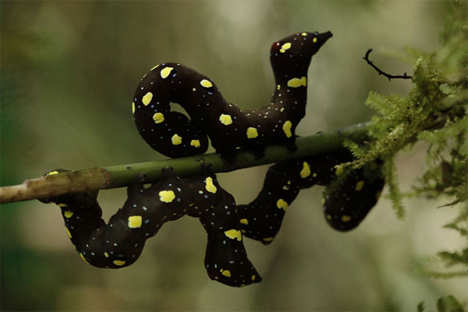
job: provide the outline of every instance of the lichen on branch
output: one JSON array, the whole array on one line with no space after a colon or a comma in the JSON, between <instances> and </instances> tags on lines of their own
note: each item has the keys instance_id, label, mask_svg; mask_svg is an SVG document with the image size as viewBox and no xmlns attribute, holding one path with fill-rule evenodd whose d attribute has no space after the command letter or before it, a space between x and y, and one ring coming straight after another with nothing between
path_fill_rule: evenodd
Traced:
<instances>
[{"instance_id":1,"label":"lichen on branch","mask_svg":"<svg viewBox=\"0 0 468 312\"><path fill-rule=\"evenodd\" d=\"M468 163L468 75L468 13L467 2L452 2L452 12L447 18L446 27L441 33L440 48L429 54L415 49L407 49L408 56L413 59L412 90L405 96L379 94L371 91L365 104L376 111L369 129L370 142L364 145L348 140L345 144L357 159L347 164L347 168L359 168L377 159L385 160L385 176L391 200L398 216L402 217L404 213L403 198L407 196L423 196L429 198L444 198L448 201L445 206L456 206L460 208L459 217L445 227L455 230L468 241L468 185L467 181ZM402 192L399 187L395 157L399 151L411 149L416 142L424 142L428 147L425 171L409 192ZM439 256L447 266L461 265L466 268L449 276L468 275L468 247L458 252L439 252ZM441 273L433 274L440 277Z\"/></svg>"}]
</instances>

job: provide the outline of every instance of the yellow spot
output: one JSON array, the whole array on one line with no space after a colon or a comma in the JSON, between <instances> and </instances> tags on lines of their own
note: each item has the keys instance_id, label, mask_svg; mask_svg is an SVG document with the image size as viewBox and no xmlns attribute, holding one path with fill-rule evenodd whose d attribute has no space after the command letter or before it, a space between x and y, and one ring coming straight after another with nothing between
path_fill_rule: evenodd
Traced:
<instances>
[{"instance_id":1,"label":"yellow spot","mask_svg":"<svg viewBox=\"0 0 468 312\"><path fill-rule=\"evenodd\" d=\"M152 68L151 68L150 72L151 71L155 69L159 66L159 64L157 65Z\"/></svg>"},{"instance_id":2,"label":"yellow spot","mask_svg":"<svg viewBox=\"0 0 468 312\"><path fill-rule=\"evenodd\" d=\"M64 214L65 218L67 218L67 219L72 217L74 213L71 211L65 211Z\"/></svg>"},{"instance_id":3,"label":"yellow spot","mask_svg":"<svg viewBox=\"0 0 468 312\"><path fill-rule=\"evenodd\" d=\"M281 86L282 85L277 85L277 90L280 90Z\"/></svg>"},{"instance_id":4,"label":"yellow spot","mask_svg":"<svg viewBox=\"0 0 468 312\"><path fill-rule=\"evenodd\" d=\"M355 191L361 191L363 188L365 182L362 180L357 182L355 187Z\"/></svg>"},{"instance_id":5,"label":"yellow spot","mask_svg":"<svg viewBox=\"0 0 468 312\"><path fill-rule=\"evenodd\" d=\"M127 261L119 260L115 260L113 261L114 265L119 266L123 266L126 262Z\"/></svg>"},{"instance_id":6,"label":"yellow spot","mask_svg":"<svg viewBox=\"0 0 468 312\"><path fill-rule=\"evenodd\" d=\"M267 238L266 238L261 239L265 242L269 242L273 241L274 237L269 237Z\"/></svg>"},{"instance_id":7,"label":"yellow spot","mask_svg":"<svg viewBox=\"0 0 468 312\"><path fill-rule=\"evenodd\" d=\"M248 220L244 218L245 219L240 219L240 223L246 225L248 225Z\"/></svg>"},{"instance_id":8,"label":"yellow spot","mask_svg":"<svg viewBox=\"0 0 468 312\"><path fill-rule=\"evenodd\" d=\"M254 281L255 281L256 277L256 275L252 275L251 280Z\"/></svg>"},{"instance_id":9,"label":"yellow spot","mask_svg":"<svg viewBox=\"0 0 468 312\"><path fill-rule=\"evenodd\" d=\"M303 36L307 36L307 34L308 33L304 32L300 34Z\"/></svg>"},{"instance_id":10,"label":"yellow spot","mask_svg":"<svg viewBox=\"0 0 468 312\"><path fill-rule=\"evenodd\" d=\"M338 176L342 175L344 170L344 169L343 165L335 165L336 170L335 171L335 175Z\"/></svg>"},{"instance_id":11,"label":"yellow spot","mask_svg":"<svg viewBox=\"0 0 468 312\"><path fill-rule=\"evenodd\" d=\"M258 133L257 129L253 127L249 127L247 130L247 138L249 139L253 139L257 137L258 137Z\"/></svg>"},{"instance_id":12,"label":"yellow spot","mask_svg":"<svg viewBox=\"0 0 468 312\"><path fill-rule=\"evenodd\" d=\"M288 81L287 84L288 87L297 88L303 86L307 86L306 77L304 76L300 78L293 78Z\"/></svg>"},{"instance_id":13,"label":"yellow spot","mask_svg":"<svg viewBox=\"0 0 468 312\"><path fill-rule=\"evenodd\" d=\"M72 236L72 235L68 228L65 228L66 232L71 240Z\"/></svg>"},{"instance_id":14,"label":"yellow spot","mask_svg":"<svg viewBox=\"0 0 468 312\"><path fill-rule=\"evenodd\" d=\"M292 137L292 133L291 131L292 125L291 121L287 120L283 125L282 128L287 138L288 138Z\"/></svg>"},{"instance_id":15,"label":"yellow spot","mask_svg":"<svg viewBox=\"0 0 468 312\"><path fill-rule=\"evenodd\" d=\"M153 94L151 92L147 92L143 97L142 99L142 103L146 106L150 103L153 97Z\"/></svg>"},{"instance_id":16,"label":"yellow spot","mask_svg":"<svg viewBox=\"0 0 468 312\"><path fill-rule=\"evenodd\" d=\"M232 117L230 115L226 114L221 114L219 118L219 120L222 124L227 126L228 125L232 124Z\"/></svg>"},{"instance_id":17,"label":"yellow spot","mask_svg":"<svg viewBox=\"0 0 468 312\"><path fill-rule=\"evenodd\" d=\"M206 88L210 88L214 85L209 81L210 80L204 79L200 81L200 85Z\"/></svg>"},{"instance_id":18,"label":"yellow spot","mask_svg":"<svg viewBox=\"0 0 468 312\"><path fill-rule=\"evenodd\" d=\"M58 174L60 172L56 171L52 171L46 174L48 175L46 176Z\"/></svg>"},{"instance_id":19,"label":"yellow spot","mask_svg":"<svg viewBox=\"0 0 468 312\"><path fill-rule=\"evenodd\" d=\"M288 207L288 203L282 199L279 199L276 204L277 208L280 209L284 209L282 210L286 211Z\"/></svg>"},{"instance_id":20,"label":"yellow spot","mask_svg":"<svg viewBox=\"0 0 468 312\"><path fill-rule=\"evenodd\" d=\"M216 193L217 189L213 182L213 179L211 177L207 177L206 180L205 188L208 192L212 193Z\"/></svg>"},{"instance_id":21,"label":"yellow spot","mask_svg":"<svg viewBox=\"0 0 468 312\"><path fill-rule=\"evenodd\" d=\"M314 172L312 175L313 177L317 177L317 173Z\"/></svg>"},{"instance_id":22,"label":"yellow spot","mask_svg":"<svg viewBox=\"0 0 468 312\"><path fill-rule=\"evenodd\" d=\"M200 141L198 140L191 140L190 145L196 148L199 148L201 145Z\"/></svg>"},{"instance_id":23,"label":"yellow spot","mask_svg":"<svg viewBox=\"0 0 468 312\"><path fill-rule=\"evenodd\" d=\"M304 161L303 163L303 167L301 171L300 170L300 174L301 178L306 178L311 175L310 167L308 163Z\"/></svg>"},{"instance_id":24,"label":"yellow spot","mask_svg":"<svg viewBox=\"0 0 468 312\"><path fill-rule=\"evenodd\" d=\"M351 219L351 217L346 215L343 215L341 219L343 222L349 222Z\"/></svg>"},{"instance_id":25,"label":"yellow spot","mask_svg":"<svg viewBox=\"0 0 468 312\"><path fill-rule=\"evenodd\" d=\"M235 229L231 229L224 232L225 236L226 236L231 239L238 239L236 240L240 241L242 240L242 236L241 231Z\"/></svg>"},{"instance_id":26,"label":"yellow spot","mask_svg":"<svg viewBox=\"0 0 468 312\"><path fill-rule=\"evenodd\" d=\"M223 275L227 277L231 277L231 272L229 270L225 270L221 269L220 271L222 275Z\"/></svg>"},{"instance_id":27,"label":"yellow spot","mask_svg":"<svg viewBox=\"0 0 468 312\"><path fill-rule=\"evenodd\" d=\"M135 113L135 104L136 103L132 102L132 113Z\"/></svg>"},{"instance_id":28,"label":"yellow spot","mask_svg":"<svg viewBox=\"0 0 468 312\"><path fill-rule=\"evenodd\" d=\"M128 219L128 227L131 228L140 228L142 224L142 217L140 216L130 216Z\"/></svg>"},{"instance_id":29,"label":"yellow spot","mask_svg":"<svg viewBox=\"0 0 468 312\"><path fill-rule=\"evenodd\" d=\"M286 51L287 50L291 48L291 43L288 42L288 43L283 44L281 47L280 51L281 53L285 53Z\"/></svg>"},{"instance_id":30,"label":"yellow spot","mask_svg":"<svg viewBox=\"0 0 468 312\"><path fill-rule=\"evenodd\" d=\"M327 214L326 217L328 220L332 220L332 216L329 214Z\"/></svg>"},{"instance_id":31,"label":"yellow spot","mask_svg":"<svg viewBox=\"0 0 468 312\"><path fill-rule=\"evenodd\" d=\"M68 205L64 203L59 203L57 204L60 208L64 208L69 206Z\"/></svg>"},{"instance_id":32,"label":"yellow spot","mask_svg":"<svg viewBox=\"0 0 468 312\"><path fill-rule=\"evenodd\" d=\"M164 122L165 119L163 114L161 113L155 113L152 118L153 118L153 119L156 124L160 124L160 123Z\"/></svg>"},{"instance_id":33,"label":"yellow spot","mask_svg":"<svg viewBox=\"0 0 468 312\"><path fill-rule=\"evenodd\" d=\"M104 252L104 255L107 259L109 256L110 255L106 252Z\"/></svg>"},{"instance_id":34,"label":"yellow spot","mask_svg":"<svg viewBox=\"0 0 468 312\"><path fill-rule=\"evenodd\" d=\"M312 41L314 42L312 43L316 43L318 40L315 36Z\"/></svg>"},{"instance_id":35,"label":"yellow spot","mask_svg":"<svg viewBox=\"0 0 468 312\"><path fill-rule=\"evenodd\" d=\"M84 261L89 264L89 263L85 258L81 252L80 255L80 256L83 260Z\"/></svg>"},{"instance_id":36,"label":"yellow spot","mask_svg":"<svg viewBox=\"0 0 468 312\"><path fill-rule=\"evenodd\" d=\"M182 137L177 134L174 134L171 139L173 145L180 145L182 142Z\"/></svg>"},{"instance_id":37,"label":"yellow spot","mask_svg":"<svg viewBox=\"0 0 468 312\"><path fill-rule=\"evenodd\" d=\"M159 192L160 200L161 201L167 203L171 203L175 198L176 197L175 194L172 190L164 190Z\"/></svg>"},{"instance_id":38,"label":"yellow spot","mask_svg":"<svg viewBox=\"0 0 468 312\"><path fill-rule=\"evenodd\" d=\"M163 69L162 69L160 73L160 75L162 79L166 79L170 74L173 69L172 67L167 67Z\"/></svg>"}]
</instances>

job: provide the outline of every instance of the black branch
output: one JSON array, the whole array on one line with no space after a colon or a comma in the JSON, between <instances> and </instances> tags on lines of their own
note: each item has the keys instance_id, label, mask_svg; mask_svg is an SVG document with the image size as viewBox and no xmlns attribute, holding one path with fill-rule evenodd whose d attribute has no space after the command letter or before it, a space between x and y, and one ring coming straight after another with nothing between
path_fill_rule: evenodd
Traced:
<instances>
[{"instance_id":1,"label":"black branch","mask_svg":"<svg viewBox=\"0 0 468 312\"><path fill-rule=\"evenodd\" d=\"M406 71L403 75L392 75L385 72L378 68L369 58L370 53L374 50L372 49L368 49L365 56L363 58L367 63L379 73L379 75L382 75L388 78L389 82L392 79L410 79L413 77L408 75L407 75Z\"/></svg>"}]
</instances>

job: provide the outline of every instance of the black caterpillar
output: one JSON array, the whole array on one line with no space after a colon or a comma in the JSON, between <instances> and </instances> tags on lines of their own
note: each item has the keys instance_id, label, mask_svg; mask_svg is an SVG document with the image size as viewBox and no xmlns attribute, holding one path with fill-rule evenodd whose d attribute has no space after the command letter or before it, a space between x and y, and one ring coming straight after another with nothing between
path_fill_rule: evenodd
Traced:
<instances>
[{"instance_id":1,"label":"black caterpillar","mask_svg":"<svg viewBox=\"0 0 468 312\"><path fill-rule=\"evenodd\" d=\"M269 169L263 188L257 198L250 204L237 206L233 197L219 185L214 174L205 168L205 174L189 178L179 178L168 168L163 171L163 177L149 188L143 187L144 176L139 176L127 187L128 198L124 205L106 224L101 218L102 212L97 200L97 192L69 194L41 200L45 202L54 202L60 206L68 234L84 261L94 266L108 268L120 268L133 264L141 253L146 239L155 235L166 221L176 220L185 215L199 218L208 235L205 265L210 278L227 285L240 287L261 281L261 277L248 259L242 240L243 235L269 245L278 232L285 213L301 189L310 187L316 184L328 186L341 171L341 163L354 160L349 151L338 151L330 154L276 164ZM307 70L311 57L332 34L298 33L273 44L271 51L271 59L277 85L271 104L256 111L242 111L232 104L227 104L212 81L206 77L180 64L166 63L156 67L144 77L137 89L133 104L134 119L141 135L156 150L170 157L178 157L203 153L208 145L207 133L218 154L228 157L238 148L246 148L260 154L269 143L282 143L294 147L295 128L305 114ZM348 231L358 226L375 204L384 185L380 170L381 164L377 162L352 173L340 184L325 192L324 209L325 218L332 227L340 231ZM170 111L170 101L182 104L192 119L188 119L184 114ZM56 170L46 175L58 174L61 170Z\"/></svg>"},{"instance_id":2,"label":"black caterpillar","mask_svg":"<svg viewBox=\"0 0 468 312\"><path fill-rule=\"evenodd\" d=\"M344 178L344 182L333 186L332 182L343 173L342 163L350 162L354 159L349 151L344 150L323 155L319 155L298 160L281 162L270 167L267 173L263 187L256 199L247 205L239 205L238 209L241 220L243 234L248 237L260 241L265 244L271 243L278 232L287 209L295 199L301 189L309 188L315 185L326 186L323 202L323 210L325 218L329 225L339 231L349 231L358 226L376 204L384 186L384 179L381 171L382 165L381 160L354 171Z\"/></svg>"},{"instance_id":3,"label":"black caterpillar","mask_svg":"<svg viewBox=\"0 0 468 312\"><path fill-rule=\"evenodd\" d=\"M211 174L182 179L172 173L170 168L163 170L163 177L155 184L148 188L144 188L144 176L137 176L127 189L128 198L123 207L106 223L101 219L102 211L96 199L98 194L89 192L70 194L42 200L44 202L54 202L61 208L67 232L70 238L83 260L94 266L104 268L121 268L133 264L140 256L146 240L156 234L165 222L177 220L185 215L199 218L208 235L205 264L209 277L230 286L242 286L261 281L261 277L248 259L242 240L241 225L233 196L224 190L218 183L215 176ZM57 170L47 174L56 174L65 170Z\"/></svg>"},{"instance_id":4,"label":"black caterpillar","mask_svg":"<svg viewBox=\"0 0 468 312\"><path fill-rule=\"evenodd\" d=\"M287 209L298 195L300 189L312 187L314 185L329 185L340 172L340 163L352 160L352 156L345 151L293 161L281 162L271 167L267 174L264 185L257 198L249 204L237 206L233 197L219 185L214 174L210 174L188 178L179 178L168 168L163 171L163 177L149 188L143 188L144 176L138 176L129 186L127 190L128 198L124 205L106 224L101 218L102 212L97 200L97 193L88 192L71 194L40 200L46 203L53 202L60 206L68 235L84 261L94 266L104 268L121 268L133 264L140 256L146 240L156 234L165 222L177 220L185 215L199 218L208 235L208 243L206 251L205 266L209 277L226 285L240 287L262 281L261 277L248 259L242 240L243 236L258 240L265 244L271 243L278 232ZM332 192L325 191L324 212L327 222L334 228L341 231L347 231L356 227L366 216L376 203L384 185L379 163L375 163L353 173L344 184L339 186ZM55 170L46 175L53 175L65 170Z\"/></svg>"},{"instance_id":5,"label":"black caterpillar","mask_svg":"<svg viewBox=\"0 0 468 312\"><path fill-rule=\"evenodd\" d=\"M207 134L210 138L212 146L223 156L229 156L236 148L245 148L253 150L260 154L266 145L284 143L294 147L296 127L305 114L307 91L307 72L312 57L331 36L331 32L321 33L311 33L303 32L292 35L274 43L271 48L270 57L276 83L276 87L270 104L256 110L241 110L236 105L227 103L212 80L194 70L177 63L166 63L156 66L143 77L135 93L132 109L135 122L140 134L151 147L162 154L173 158L204 153L208 146ZM181 113L170 111L170 102L180 104L187 112L191 119Z\"/></svg>"}]
</instances>

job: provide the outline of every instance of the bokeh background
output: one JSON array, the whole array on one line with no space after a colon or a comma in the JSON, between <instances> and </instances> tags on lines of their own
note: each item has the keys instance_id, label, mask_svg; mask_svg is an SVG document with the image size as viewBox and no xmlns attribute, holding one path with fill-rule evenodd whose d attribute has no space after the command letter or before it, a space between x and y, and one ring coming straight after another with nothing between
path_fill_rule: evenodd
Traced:
<instances>
[{"instance_id":1,"label":"bokeh background","mask_svg":"<svg viewBox=\"0 0 468 312\"><path fill-rule=\"evenodd\" d=\"M401 55L406 46L429 52L438 50L438 36L447 14L448 1L1 1L1 186L16 184L55 168L79 169L139 162L164 158L148 147L138 135L131 116L132 95L140 78L154 65L168 61L176 61L196 69L213 79L221 89L226 99L246 108L256 108L267 103L274 87L269 61L269 49L272 42L299 31L332 31L334 36L314 58L309 73L309 101L306 118L298 128L298 134L307 135L369 120L372 112L363 105L369 91L402 94L409 92L410 82L401 80L386 81L361 60L368 48L374 48L373 60L391 73L411 72L411 65L395 55ZM398 220L388 200L383 199L357 230L340 234L327 226L320 207L322 189L317 187L303 192L289 209L280 233L274 243L267 247L247 239L245 243L250 258L264 278L263 283L239 289L231 288L209 280L203 266L206 236L198 220L187 217L164 226L157 236L149 240L139 261L130 267L119 270L98 269L85 264L76 253L65 232L59 208L33 201L1 205L1 311L172 311L195 310L218 311L252 310L339 311L414 311L421 300L434 309L436 298L451 294L466 302L467 279L436 280L420 273L438 250L454 250L463 243L455 232L442 229L457 213L447 208L435 209L446 201L406 200L407 214L405 220ZM266 166L219 175L220 183L235 196L239 204L254 199L262 184ZM403 190L408 190L423 169L426 146L421 144L399 157L399 174ZM99 198L106 220L126 201L125 189L101 191Z\"/></svg>"}]
</instances>

